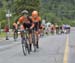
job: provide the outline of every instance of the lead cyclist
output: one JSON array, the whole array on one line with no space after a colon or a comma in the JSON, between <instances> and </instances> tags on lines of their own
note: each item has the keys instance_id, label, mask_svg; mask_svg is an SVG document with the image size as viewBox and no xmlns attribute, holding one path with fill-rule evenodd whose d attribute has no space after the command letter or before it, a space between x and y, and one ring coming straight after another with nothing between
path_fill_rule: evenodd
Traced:
<instances>
[{"instance_id":1,"label":"lead cyclist","mask_svg":"<svg viewBox=\"0 0 75 63\"><path fill-rule=\"evenodd\" d=\"M29 30L29 39L30 51L32 51L31 47L32 43L32 37L31 39L32 30L34 26L34 24L30 18L29 14L28 16L28 11L27 10L23 10L21 13L22 15L18 20L17 24L20 25L18 24L23 25L24 31L27 27ZM23 35L22 33L21 37Z\"/></svg>"}]
</instances>

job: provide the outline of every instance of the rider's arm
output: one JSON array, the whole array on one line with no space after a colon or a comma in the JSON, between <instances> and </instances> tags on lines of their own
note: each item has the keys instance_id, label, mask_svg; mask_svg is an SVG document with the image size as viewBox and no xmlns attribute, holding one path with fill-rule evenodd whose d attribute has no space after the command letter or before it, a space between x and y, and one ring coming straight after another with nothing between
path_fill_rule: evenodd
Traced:
<instances>
[{"instance_id":1,"label":"rider's arm","mask_svg":"<svg viewBox=\"0 0 75 63\"><path fill-rule=\"evenodd\" d=\"M41 22L42 24L40 16L39 19L39 27L41 27Z\"/></svg>"},{"instance_id":2,"label":"rider's arm","mask_svg":"<svg viewBox=\"0 0 75 63\"><path fill-rule=\"evenodd\" d=\"M24 19L24 17L22 15L18 20L17 24L18 28L19 28L22 23Z\"/></svg>"},{"instance_id":3,"label":"rider's arm","mask_svg":"<svg viewBox=\"0 0 75 63\"><path fill-rule=\"evenodd\" d=\"M19 25L20 23L18 20L17 24Z\"/></svg>"},{"instance_id":4,"label":"rider's arm","mask_svg":"<svg viewBox=\"0 0 75 63\"><path fill-rule=\"evenodd\" d=\"M34 24L31 18L32 17L27 16L29 17L27 17L31 24L32 24L30 28L31 30L34 26Z\"/></svg>"},{"instance_id":5,"label":"rider's arm","mask_svg":"<svg viewBox=\"0 0 75 63\"><path fill-rule=\"evenodd\" d=\"M33 25L29 28L32 29L33 29L34 25L34 23L31 24Z\"/></svg>"},{"instance_id":6,"label":"rider's arm","mask_svg":"<svg viewBox=\"0 0 75 63\"><path fill-rule=\"evenodd\" d=\"M39 26L41 26L41 21L39 21Z\"/></svg>"}]
</instances>

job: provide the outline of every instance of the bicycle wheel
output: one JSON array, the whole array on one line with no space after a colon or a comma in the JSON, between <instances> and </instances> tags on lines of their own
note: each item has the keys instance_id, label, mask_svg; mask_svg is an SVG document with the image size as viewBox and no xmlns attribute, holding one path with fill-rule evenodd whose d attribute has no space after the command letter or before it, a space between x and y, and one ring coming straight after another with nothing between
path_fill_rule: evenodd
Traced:
<instances>
[{"instance_id":1,"label":"bicycle wheel","mask_svg":"<svg viewBox=\"0 0 75 63\"><path fill-rule=\"evenodd\" d=\"M36 42L35 37L35 33L33 31L32 36L32 41L34 49L34 52L36 52Z\"/></svg>"},{"instance_id":2,"label":"bicycle wheel","mask_svg":"<svg viewBox=\"0 0 75 63\"><path fill-rule=\"evenodd\" d=\"M14 38L15 42L18 37L18 33L16 32L14 32Z\"/></svg>"},{"instance_id":3,"label":"bicycle wheel","mask_svg":"<svg viewBox=\"0 0 75 63\"><path fill-rule=\"evenodd\" d=\"M36 40L36 48L39 48L39 37L37 35Z\"/></svg>"},{"instance_id":4,"label":"bicycle wheel","mask_svg":"<svg viewBox=\"0 0 75 63\"><path fill-rule=\"evenodd\" d=\"M22 47L23 53L26 57L28 51L27 48L28 48L25 38L22 38Z\"/></svg>"},{"instance_id":5,"label":"bicycle wheel","mask_svg":"<svg viewBox=\"0 0 75 63\"><path fill-rule=\"evenodd\" d=\"M14 31L14 41L16 41L16 33Z\"/></svg>"}]
</instances>

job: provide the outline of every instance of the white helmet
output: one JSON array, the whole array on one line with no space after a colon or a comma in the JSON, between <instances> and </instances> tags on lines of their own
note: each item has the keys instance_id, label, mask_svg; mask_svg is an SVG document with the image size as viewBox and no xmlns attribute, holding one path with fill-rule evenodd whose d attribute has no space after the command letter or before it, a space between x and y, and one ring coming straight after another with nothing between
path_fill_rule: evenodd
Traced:
<instances>
[{"instance_id":1,"label":"white helmet","mask_svg":"<svg viewBox=\"0 0 75 63\"><path fill-rule=\"evenodd\" d=\"M26 10L24 10L20 13L24 14L28 14L28 11Z\"/></svg>"}]
</instances>

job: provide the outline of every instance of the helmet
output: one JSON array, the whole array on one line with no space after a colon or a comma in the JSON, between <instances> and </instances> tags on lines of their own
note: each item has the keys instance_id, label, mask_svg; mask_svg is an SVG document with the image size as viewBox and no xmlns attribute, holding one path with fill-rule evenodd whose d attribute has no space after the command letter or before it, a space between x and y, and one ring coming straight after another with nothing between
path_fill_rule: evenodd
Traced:
<instances>
[{"instance_id":1,"label":"helmet","mask_svg":"<svg viewBox=\"0 0 75 63\"><path fill-rule=\"evenodd\" d=\"M28 11L26 10L24 10L20 13L24 14L28 14Z\"/></svg>"},{"instance_id":2,"label":"helmet","mask_svg":"<svg viewBox=\"0 0 75 63\"><path fill-rule=\"evenodd\" d=\"M32 13L32 17L37 17L38 15L38 11L33 11Z\"/></svg>"}]
</instances>

